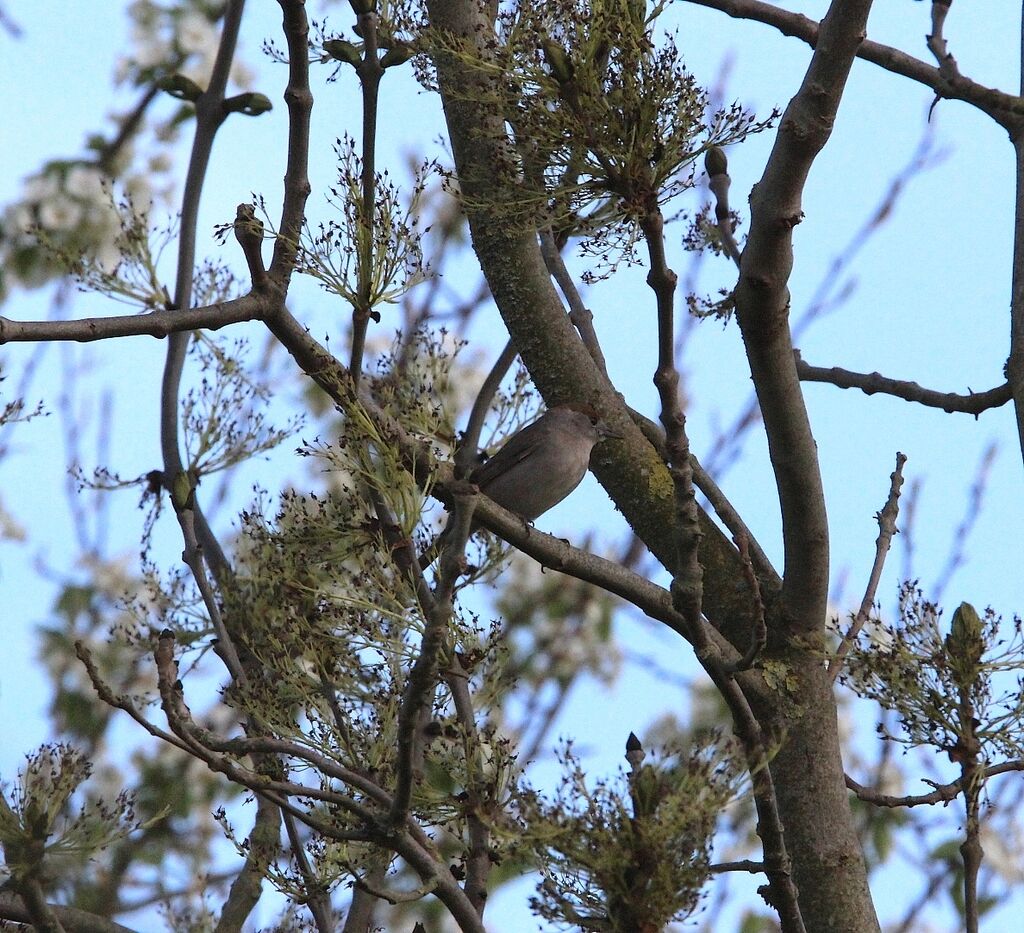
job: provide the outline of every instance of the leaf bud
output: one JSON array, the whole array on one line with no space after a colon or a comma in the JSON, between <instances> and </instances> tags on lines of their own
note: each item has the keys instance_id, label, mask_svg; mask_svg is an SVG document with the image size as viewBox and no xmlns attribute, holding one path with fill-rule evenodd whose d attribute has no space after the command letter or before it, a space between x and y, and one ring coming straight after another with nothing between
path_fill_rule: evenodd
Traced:
<instances>
[{"instance_id":1,"label":"leaf bud","mask_svg":"<svg viewBox=\"0 0 1024 933\"><path fill-rule=\"evenodd\" d=\"M395 43L385 54L381 59L380 63L383 68L387 68L403 64L412 58L416 51L409 45L405 43Z\"/></svg>"},{"instance_id":2,"label":"leaf bud","mask_svg":"<svg viewBox=\"0 0 1024 933\"><path fill-rule=\"evenodd\" d=\"M348 63L354 67L360 63L361 58L359 49L352 43L342 39L331 39L324 42L322 46L327 56L336 60Z\"/></svg>"},{"instance_id":3,"label":"leaf bud","mask_svg":"<svg viewBox=\"0 0 1024 933\"><path fill-rule=\"evenodd\" d=\"M156 82L156 87L176 98L195 102L203 93L202 89L192 80L181 74L162 76Z\"/></svg>"},{"instance_id":4,"label":"leaf bud","mask_svg":"<svg viewBox=\"0 0 1024 933\"><path fill-rule=\"evenodd\" d=\"M717 146L712 146L705 152L705 168L709 176L723 175L727 173L727 158L723 149Z\"/></svg>"},{"instance_id":5,"label":"leaf bud","mask_svg":"<svg viewBox=\"0 0 1024 933\"><path fill-rule=\"evenodd\" d=\"M224 101L225 112L239 112L253 117L272 110L272 103L266 95L256 92L248 92L230 98Z\"/></svg>"}]
</instances>

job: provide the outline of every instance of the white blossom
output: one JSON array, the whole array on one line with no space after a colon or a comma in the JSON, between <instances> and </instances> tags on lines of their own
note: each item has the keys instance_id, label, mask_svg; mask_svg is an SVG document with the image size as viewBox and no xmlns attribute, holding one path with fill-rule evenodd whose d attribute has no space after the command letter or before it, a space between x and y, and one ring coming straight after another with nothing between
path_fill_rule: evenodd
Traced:
<instances>
[{"instance_id":1,"label":"white blossom","mask_svg":"<svg viewBox=\"0 0 1024 933\"><path fill-rule=\"evenodd\" d=\"M215 52L217 44L217 34L213 24L203 14L196 12L188 12L178 20L176 37L179 48L186 53L197 53L205 55L209 55Z\"/></svg>"},{"instance_id":2,"label":"white blossom","mask_svg":"<svg viewBox=\"0 0 1024 933\"><path fill-rule=\"evenodd\" d=\"M39 220L42 227L50 231L65 231L73 229L81 222L83 214L81 205L64 195L58 194L42 203L39 208Z\"/></svg>"},{"instance_id":3,"label":"white blossom","mask_svg":"<svg viewBox=\"0 0 1024 933\"><path fill-rule=\"evenodd\" d=\"M82 200L95 201L104 198L105 194L102 174L98 168L88 165L76 165L71 168L65 180L64 189L66 193Z\"/></svg>"},{"instance_id":4,"label":"white blossom","mask_svg":"<svg viewBox=\"0 0 1024 933\"><path fill-rule=\"evenodd\" d=\"M105 239L97 243L93 251L93 254L96 262L103 272L111 274L115 271L122 258L120 251L116 243L111 239Z\"/></svg>"},{"instance_id":5,"label":"white blossom","mask_svg":"<svg viewBox=\"0 0 1024 933\"><path fill-rule=\"evenodd\" d=\"M31 232L35 224L35 218L32 210L26 203L17 203L9 206L4 214L3 225L5 237L10 237L14 234L27 235Z\"/></svg>"},{"instance_id":6,"label":"white blossom","mask_svg":"<svg viewBox=\"0 0 1024 933\"><path fill-rule=\"evenodd\" d=\"M51 172L50 174L34 176L25 181L24 192L26 201L33 202L39 202L49 199L58 193L60 185L56 177Z\"/></svg>"}]
</instances>

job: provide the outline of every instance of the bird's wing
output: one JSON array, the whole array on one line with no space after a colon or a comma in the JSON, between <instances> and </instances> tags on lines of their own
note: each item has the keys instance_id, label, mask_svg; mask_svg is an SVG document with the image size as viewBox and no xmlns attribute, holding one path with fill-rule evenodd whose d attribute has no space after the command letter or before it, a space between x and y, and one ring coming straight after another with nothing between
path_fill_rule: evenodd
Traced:
<instances>
[{"instance_id":1,"label":"bird's wing","mask_svg":"<svg viewBox=\"0 0 1024 933\"><path fill-rule=\"evenodd\" d=\"M498 475L509 469L529 456L538 446L541 439L539 431L535 430L541 422L537 421L518 432L489 460L472 471L469 480L481 487L485 486Z\"/></svg>"}]
</instances>

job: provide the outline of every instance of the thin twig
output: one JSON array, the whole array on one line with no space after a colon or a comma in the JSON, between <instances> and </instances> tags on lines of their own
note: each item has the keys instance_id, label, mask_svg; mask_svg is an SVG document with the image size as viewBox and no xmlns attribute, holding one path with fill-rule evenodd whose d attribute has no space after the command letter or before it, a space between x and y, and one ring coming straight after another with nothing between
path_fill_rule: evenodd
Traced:
<instances>
[{"instance_id":1,"label":"thin twig","mask_svg":"<svg viewBox=\"0 0 1024 933\"><path fill-rule=\"evenodd\" d=\"M452 531L441 553L437 585L432 593L420 582L417 592L426 621L418 655L409 672L398 712L396 778L394 795L388 818L390 825L398 825L406 820L423 746L422 717L430 712L429 698L434 694L439 666L439 657L444 646L451 617L454 588L462 568L462 558L469 535L477 495L471 493L456 497L450 524ZM418 575L420 570L409 547L410 571Z\"/></svg>"},{"instance_id":2,"label":"thin twig","mask_svg":"<svg viewBox=\"0 0 1024 933\"><path fill-rule=\"evenodd\" d=\"M943 785L935 785L935 789L927 794L898 796L885 794L862 785L848 775L844 777L846 786L861 800L879 807L894 808L904 807L908 808L939 803L945 803L955 799L962 791L962 779ZM984 768L983 775L985 780L999 775L1024 771L1024 760L1013 760Z\"/></svg>"},{"instance_id":3,"label":"thin twig","mask_svg":"<svg viewBox=\"0 0 1024 933\"><path fill-rule=\"evenodd\" d=\"M363 55L355 69L360 82L362 105L362 138L361 209L359 215L359 240L357 246L357 293L352 312L352 337L349 369L355 388L360 381L367 330L374 313L370 302L373 283L374 240L376 183L375 161L379 87L384 70L378 58L378 16L374 9L357 15L357 31L363 39Z\"/></svg>"},{"instance_id":4,"label":"thin twig","mask_svg":"<svg viewBox=\"0 0 1024 933\"><path fill-rule=\"evenodd\" d=\"M1012 394L1009 383L977 393L969 390L967 394L945 393L925 388L914 382L886 377L877 372L859 373L836 367L815 367L803 361L798 350L794 350L798 374L801 381L827 383L843 389L858 388L868 395L879 393L893 396L929 407L939 408L948 413L962 412L976 416L987 410L1000 407L1011 400Z\"/></svg>"},{"instance_id":5,"label":"thin twig","mask_svg":"<svg viewBox=\"0 0 1024 933\"><path fill-rule=\"evenodd\" d=\"M434 876L421 883L416 889L409 891L398 891L376 884L364 878L357 877L353 882L356 888L372 895L376 898L387 902L393 905L418 901L435 890L438 884L438 877Z\"/></svg>"},{"instance_id":6,"label":"thin twig","mask_svg":"<svg viewBox=\"0 0 1024 933\"><path fill-rule=\"evenodd\" d=\"M939 603L954 574L965 563L965 551L972 532L981 514L984 495L987 488L990 473L998 450L998 443L993 441L986 447L981 456L968 494L963 517L952 536L950 543L950 550L943 568L937 576L933 589L933 602Z\"/></svg>"},{"instance_id":7,"label":"thin twig","mask_svg":"<svg viewBox=\"0 0 1024 933\"><path fill-rule=\"evenodd\" d=\"M856 642L857 637L870 616L886 559L893 537L897 533L896 522L899 512L898 502L903 484L903 466L908 458L899 451L896 456L896 468L890 476L890 490L885 504L877 516L879 531L875 546L875 555L865 592L853 623L843 638L829 664L829 674L833 683L842 669L844 659Z\"/></svg>"},{"instance_id":8,"label":"thin twig","mask_svg":"<svg viewBox=\"0 0 1024 933\"><path fill-rule=\"evenodd\" d=\"M539 234L541 253L549 273L556 281L569 307L569 317L579 334L591 357L603 375L608 376L606 363L593 322L593 313L585 305L563 260L550 228L544 228Z\"/></svg>"},{"instance_id":9,"label":"thin twig","mask_svg":"<svg viewBox=\"0 0 1024 933\"><path fill-rule=\"evenodd\" d=\"M766 872L765 866L763 862L748 860L739 860L730 862L716 863L709 866L708 869L712 874L731 872L746 872L754 874Z\"/></svg>"},{"instance_id":10,"label":"thin twig","mask_svg":"<svg viewBox=\"0 0 1024 933\"><path fill-rule=\"evenodd\" d=\"M667 463L673 483L675 502L676 565L673 569L672 592L674 606L695 630L700 627L703 596L703 570L699 558L699 547L702 536L694 490L688 438L685 429L685 417L679 392L679 375L674 358L674 293L678 278L667 264L664 239L664 218L656 205L641 221L650 262L647 283L655 293L658 324L658 363L653 382L658 389L661 406L660 416L665 432Z\"/></svg>"},{"instance_id":11,"label":"thin twig","mask_svg":"<svg viewBox=\"0 0 1024 933\"><path fill-rule=\"evenodd\" d=\"M150 313L69 320L35 321L20 321L0 316L0 345L11 342L51 342L62 341L85 342L131 336L147 335L163 339L177 333L201 329L217 330L232 324L261 319L269 309L270 303L262 296L251 294L197 308L162 310Z\"/></svg>"},{"instance_id":12,"label":"thin twig","mask_svg":"<svg viewBox=\"0 0 1024 933\"><path fill-rule=\"evenodd\" d=\"M306 895L305 902L314 920L318 933L333 933L335 926L328 892L316 876L309 861L295 821L289 814L283 812L282 816L292 854L303 880Z\"/></svg>"},{"instance_id":13,"label":"thin twig","mask_svg":"<svg viewBox=\"0 0 1024 933\"><path fill-rule=\"evenodd\" d=\"M765 608L759 583L750 558L748 541L743 535L735 540L743 563L744 577L751 591L753 600L755 605L749 645L745 653L734 666L729 664L725 669L728 674L751 669L767 642L767 627L765 617Z\"/></svg>"},{"instance_id":14,"label":"thin twig","mask_svg":"<svg viewBox=\"0 0 1024 933\"><path fill-rule=\"evenodd\" d=\"M195 102L196 128L183 191L173 308L183 309L191 306L200 200L215 135L227 116L224 106L224 95L236 47L245 0L230 0L225 11L221 35L209 83L206 89ZM160 435L165 487L173 493L172 487L185 472L179 445L179 393L185 358L190 338L186 332L174 332L169 339L162 381L160 407ZM209 528L198 505L193 505L198 516L194 526L205 559L219 584L226 582L228 563L219 541Z\"/></svg>"},{"instance_id":15,"label":"thin twig","mask_svg":"<svg viewBox=\"0 0 1024 933\"><path fill-rule=\"evenodd\" d=\"M224 663L226 668L239 685L245 685L248 679L229 631L221 614L220 603L208 577L202 557L202 550L199 544L195 529L195 509L189 505L179 509L176 504L177 515L184 540L184 548L181 558L191 571L202 598L217 639L213 649ZM194 492L189 501L194 501Z\"/></svg>"},{"instance_id":16,"label":"thin twig","mask_svg":"<svg viewBox=\"0 0 1024 933\"><path fill-rule=\"evenodd\" d=\"M190 746L175 735L159 728L148 721L126 697L115 694L102 678L97 669L89 648L80 640L74 644L76 655L83 664L99 699L111 707L125 712L149 734L174 747L186 752L190 752Z\"/></svg>"},{"instance_id":17,"label":"thin twig","mask_svg":"<svg viewBox=\"0 0 1024 933\"><path fill-rule=\"evenodd\" d=\"M460 478L466 476L476 464L480 438L485 420L493 399L502 381L518 354L517 350L512 341L508 341L496 360L476 395L467 423L454 457Z\"/></svg>"}]
</instances>

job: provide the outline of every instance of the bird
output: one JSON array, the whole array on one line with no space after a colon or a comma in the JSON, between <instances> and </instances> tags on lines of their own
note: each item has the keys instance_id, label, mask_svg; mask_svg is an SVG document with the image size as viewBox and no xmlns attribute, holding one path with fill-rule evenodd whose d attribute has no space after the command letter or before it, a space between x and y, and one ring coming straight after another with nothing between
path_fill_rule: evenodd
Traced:
<instances>
[{"instance_id":1,"label":"bird","mask_svg":"<svg viewBox=\"0 0 1024 933\"><path fill-rule=\"evenodd\" d=\"M571 403L552 406L538 419L509 438L494 456L472 470L468 478L486 496L530 523L567 497L582 481L588 471L591 452L600 439L619 437L592 408ZM445 546L455 526L450 522L424 550L418 559L423 570L434 561ZM479 521L473 519L470 532L480 529Z\"/></svg>"},{"instance_id":2,"label":"bird","mask_svg":"<svg viewBox=\"0 0 1024 933\"><path fill-rule=\"evenodd\" d=\"M537 420L516 433L487 461L474 469L467 478L486 496L530 523L567 497L582 481L588 471L591 454L595 445L603 439L617 436L593 409L571 403L552 406Z\"/></svg>"}]
</instances>

